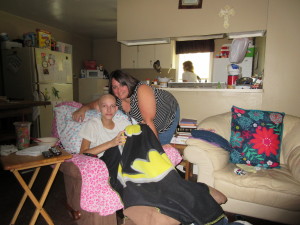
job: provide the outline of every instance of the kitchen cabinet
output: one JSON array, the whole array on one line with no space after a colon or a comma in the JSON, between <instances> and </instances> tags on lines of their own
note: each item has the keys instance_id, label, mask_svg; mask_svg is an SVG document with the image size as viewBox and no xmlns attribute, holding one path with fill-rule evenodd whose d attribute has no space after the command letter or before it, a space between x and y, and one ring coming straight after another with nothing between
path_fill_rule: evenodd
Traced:
<instances>
[{"instance_id":1,"label":"kitchen cabinet","mask_svg":"<svg viewBox=\"0 0 300 225\"><path fill-rule=\"evenodd\" d=\"M146 45L144 46L137 46L138 65L139 68L153 68L153 64L156 60L155 52L155 48L158 46L150 45Z\"/></svg>"},{"instance_id":2,"label":"kitchen cabinet","mask_svg":"<svg viewBox=\"0 0 300 225\"><path fill-rule=\"evenodd\" d=\"M160 61L161 67L167 69L171 68L175 69L175 42L171 41L171 43L169 44L162 44L158 46L155 46L155 54L156 60L159 59Z\"/></svg>"},{"instance_id":3,"label":"kitchen cabinet","mask_svg":"<svg viewBox=\"0 0 300 225\"><path fill-rule=\"evenodd\" d=\"M124 68L153 68L153 64L156 60L160 60L161 67L169 69L170 68L175 68L174 59L174 43L169 44L148 45L136 46L129 46L121 45L121 66L124 70Z\"/></svg>"},{"instance_id":4,"label":"kitchen cabinet","mask_svg":"<svg viewBox=\"0 0 300 225\"><path fill-rule=\"evenodd\" d=\"M121 68L138 68L138 64L137 63L138 59L137 50L137 46L126 46L122 44L121 45Z\"/></svg>"}]
</instances>

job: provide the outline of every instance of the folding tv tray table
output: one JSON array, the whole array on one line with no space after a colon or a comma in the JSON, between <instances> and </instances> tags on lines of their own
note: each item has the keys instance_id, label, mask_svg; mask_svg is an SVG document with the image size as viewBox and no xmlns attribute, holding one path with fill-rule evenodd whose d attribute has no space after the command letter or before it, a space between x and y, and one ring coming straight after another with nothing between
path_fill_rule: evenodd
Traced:
<instances>
[{"instance_id":1,"label":"folding tv tray table","mask_svg":"<svg viewBox=\"0 0 300 225\"><path fill-rule=\"evenodd\" d=\"M41 155L42 156L29 156L17 155L14 153L7 156L1 156L0 160L3 166L4 170L10 170L14 174L18 181L25 191L10 223L11 225L15 224L18 216L28 196L36 207L36 209L31 220L29 224L34 225L35 224L39 214L43 216L47 223L53 225L53 221L43 207L43 205L55 178L61 163L68 159L72 158L72 155L61 149L62 153L60 156L56 156L49 158L45 158ZM49 178L39 201L37 199L32 192L31 189L40 170L41 166L47 166L49 165L53 165L53 169L51 174ZM18 171L35 168L32 176L28 184L24 180Z\"/></svg>"}]
</instances>

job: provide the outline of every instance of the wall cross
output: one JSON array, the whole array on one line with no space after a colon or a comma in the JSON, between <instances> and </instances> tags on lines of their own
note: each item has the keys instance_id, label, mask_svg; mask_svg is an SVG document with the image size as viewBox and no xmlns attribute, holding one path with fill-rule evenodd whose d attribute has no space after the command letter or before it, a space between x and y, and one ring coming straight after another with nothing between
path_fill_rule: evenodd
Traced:
<instances>
[{"instance_id":1,"label":"wall cross","mask_svg":"<svg viewBox=\"0 0 300 225\"><path fill-rule=\"evenodd\" d=\"M219 17L224 17L224 25L223 25L226 30L228 28L230 24L229 23L229 18L230 16L234 16L235 14L235 10L229 6L227 5L223 8L225 9L221 9L219 13Z\"/></svg>"}]
</instances>

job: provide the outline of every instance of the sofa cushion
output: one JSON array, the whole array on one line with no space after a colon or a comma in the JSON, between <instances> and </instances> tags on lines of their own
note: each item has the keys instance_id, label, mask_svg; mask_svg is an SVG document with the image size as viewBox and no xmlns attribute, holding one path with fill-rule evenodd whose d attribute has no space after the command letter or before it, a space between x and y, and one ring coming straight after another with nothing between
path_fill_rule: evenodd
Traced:
<instances>
[{"instance_id":1,"label":"sofa cushion","mask_svg":"<svg viewBox=\"0 0 300 225\"><path fill-rule=\"evenodd\" d=\"M296 180L300 183L300 151L300 146L294 149L294 150L290 155L288 159L288 161L287 165L289 169L295 180Z\"/></svg>"},{"instance_id":2,"label":"sofa cushion","mask_svg":"<svg viewBox=\"0 0 300 225\"><path fill-rule=\"evenodd\" d=\"M273 168L280 167L279 164L280 149L283 129L283 119L286 113L256 110L248 110L232 106L231 134L230 143L235 150L231 152L231 157L230 155L231 162L236 163L262 167L267 168Z\"/></svg>"},{"instance_id":3,"label":"sofa cushion","mask_svg":"<svg viewBox=\"0 0 300 225\"><path fill-rule=\"evenodd\" d=\"M281 168L267 169L263 169L254 173L247 172L246 175L238 175L234 173L235 165L230 162L225 168L214 172L215 181L214 186L215 188L223 193L229 198L270 206L283 209L299 211L300 209L300 196L299 181L298 183L284 164Z\"/></svg>"}]
</instances>

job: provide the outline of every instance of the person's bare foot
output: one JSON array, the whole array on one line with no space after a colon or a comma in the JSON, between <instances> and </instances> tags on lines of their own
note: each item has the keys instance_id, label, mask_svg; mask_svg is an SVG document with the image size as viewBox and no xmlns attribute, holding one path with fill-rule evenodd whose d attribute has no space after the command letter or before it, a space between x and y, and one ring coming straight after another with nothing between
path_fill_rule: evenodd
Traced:
<instances>
[{"instance_id":1,"label":"person's bare foot","mask_svg":"<svg viewBox=\"0 0 300 225\"><path fill-rule=\"evenodd\" d=\"M222 204L226 203L227 201L227 197L222 193L216 189L212 187L208 186L209 187L209 191L211 195L215 200L217 203L221 205Z\"/></svg>"}]
</instances>

